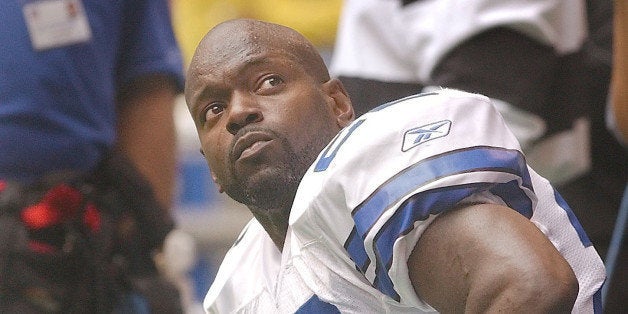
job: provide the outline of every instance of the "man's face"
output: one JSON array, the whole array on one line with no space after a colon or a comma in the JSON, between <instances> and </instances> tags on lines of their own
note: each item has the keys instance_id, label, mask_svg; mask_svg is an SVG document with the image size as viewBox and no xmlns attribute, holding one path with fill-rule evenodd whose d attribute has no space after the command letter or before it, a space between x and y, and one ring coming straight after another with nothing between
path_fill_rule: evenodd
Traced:
<instances>
[{"instance_id":1,"label":"man's face","mask_svg":"<svg viewBox=\"0 0 628 314\"><path fill-rule=\"evenodd\" d=\"M186 91L186 97L190 111L195 122L203 150L215 181L229 195L237 201L260 208L281 208L290 207L299 182L307 169L319 153L339 129L330 104L334 102L324 91L324 83L315 81L295 59L281 50L271 50L244 43L231 43L222 47L209 47L191 66Z\"/></svg>"}]
</instances>

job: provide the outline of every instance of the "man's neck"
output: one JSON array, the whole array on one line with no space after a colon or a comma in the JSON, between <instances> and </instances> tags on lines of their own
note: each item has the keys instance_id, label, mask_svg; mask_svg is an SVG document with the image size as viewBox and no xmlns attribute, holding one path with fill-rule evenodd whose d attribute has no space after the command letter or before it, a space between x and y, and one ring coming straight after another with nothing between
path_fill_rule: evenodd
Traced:
<instances>
[{"instance_id":1,"label":"man's neck","mask_svg":"<svg viewBox=\"0 0 628 314\"><path fill-rule=\"evenodd\" d=\"M248 206L254 216L260 223L280 251L282 252L288 227L289 215L289 210L273 209L272 210L266 209L259 209Z\"/></svg>"}]
</instances>

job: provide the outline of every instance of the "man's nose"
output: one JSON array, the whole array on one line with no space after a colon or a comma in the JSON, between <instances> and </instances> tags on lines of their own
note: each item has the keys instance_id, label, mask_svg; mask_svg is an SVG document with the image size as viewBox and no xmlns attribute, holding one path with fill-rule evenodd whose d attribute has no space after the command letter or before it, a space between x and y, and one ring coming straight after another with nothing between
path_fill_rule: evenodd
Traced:
<instances>
[{"instance_id":1,"label":"man's nose","mask_svg":"<svg viewBox=\"0 0 628 314\"><path fill-rule=\"evenodd\" d=\"M263 116L259 105L253 96L248 93L234 93L230 102L229 119L226 127L228 132L234 135L242 128L249 124L261 121Z\"/></svg>"}]
</instances>

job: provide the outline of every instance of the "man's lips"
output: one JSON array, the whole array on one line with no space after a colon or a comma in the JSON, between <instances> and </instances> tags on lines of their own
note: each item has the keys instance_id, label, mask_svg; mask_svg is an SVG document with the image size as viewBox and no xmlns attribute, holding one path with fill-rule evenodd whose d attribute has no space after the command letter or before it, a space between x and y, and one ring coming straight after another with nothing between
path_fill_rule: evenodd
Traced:
<instances>
[{"instance_id":1,"label":"man's lips","mask_svg":"<svg viewBox=\"0 0 628 314\"><path fill-rule=\"evenodd\" d=\"M239 160L245 159L248 157L256 155L259 151L261 151L264 147L270 143L270 139L265 141L259 141L254 143L243 151L240 156Z\"/></svg>"},{"instance_id":2,"label":"man's lips","mask_svg":"<svg viewBox=\"0 0 628 314\"><path fill-rule=\"evenodd\" d=\"M244 159L251 157L257 154L273 140L272 136L262 132L251 131L237 138L231 152L231 156L233 161Z\"/></svg>"}]
</instances>

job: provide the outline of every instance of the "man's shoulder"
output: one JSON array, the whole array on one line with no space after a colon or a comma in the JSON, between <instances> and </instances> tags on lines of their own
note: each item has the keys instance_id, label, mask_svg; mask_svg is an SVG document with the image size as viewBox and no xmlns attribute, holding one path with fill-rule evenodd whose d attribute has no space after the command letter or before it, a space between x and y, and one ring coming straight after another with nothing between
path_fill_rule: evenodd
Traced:
<instances>
[{"instance_id":1,"label":"man's shoulder","mask_svg":"<svg viewBox=\"0 0 628 314\"><path fill-rule=\"evenodd\" d=\"M321 203L320 196L324 195L326 200L345 200L349 208L354 208L382 184L403 170L419 162L448 152L467 148L472 145L502 146L506 144L516 148L514 137L505 143L501 139L506 135L500 135L496 139L495 134L506 134L501 117L488 98L482 95L448 89L435 89L435 90L411 96L384 104L359 117L336 136L321 153L302 181L296 200L297 208L308 208L310 203L316 200ZM326 203L321 207L329 207Z\"/></svg>"},{"instance_id":2,"label":"man's shoulder","mask_svg":"<svg viewBox=\"0 0 628 314\"><path fill-rule=\"evenodd\" d=\"M427 111L435 109L432 105L448 106L449 105L453 106L462 101L489 104L490 100L487 96L480 94L454 89L437 87L438 86L431 86L423 89L422 92L385 103L369 111L369 113L373 113L382 111L399 110L407 105L418 106L413 109Z\"/></svg>"},{"instance_id":3,"label":"man's shoulder","mask_svg":"<svg viewBox=\"0 0 628 314\"><path fill-rule=\"evenodd\" d=\"M436 89L410 96L383 104L359 117L337 135L322 152L312 169L312 173L324 173L333 168L333 163L349 166L337 169L344 171L350 171L351 175L343 172L343 176L353 176L360 167L376 168L391 160L392 155L397 157L428 141L430 145L422 145L420 151L423 158L454 147L442 139L455 137L464 140L460 147L469 145L471 133L489 139L491 134L477 131L487 123L496 128L502 128L501 117L487 96L450 89ZM339 175L335 171L332 175ZM450 127L456 125L455 129Z\"/></svg>"}]
</instances>

